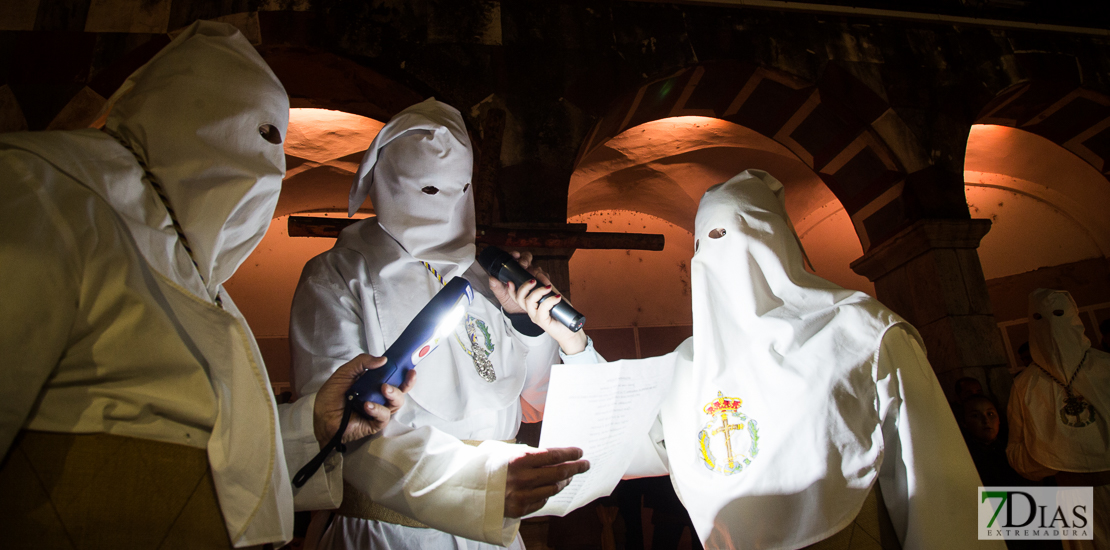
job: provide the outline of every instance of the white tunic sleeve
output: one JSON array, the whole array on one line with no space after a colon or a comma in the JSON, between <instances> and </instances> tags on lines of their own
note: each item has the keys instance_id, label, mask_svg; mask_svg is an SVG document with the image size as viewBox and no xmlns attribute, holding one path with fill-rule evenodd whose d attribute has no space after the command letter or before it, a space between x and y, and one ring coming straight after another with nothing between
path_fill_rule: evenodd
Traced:
<instances>
[{"instance_id":1,"label":"white tunic sleeve","mask_svg":"<svg viewBox=\"0 0 1110 550\"><path fill-rule=\"evenodd\" d=\"M587 337L586 347L580 352L576 354L570 355L565 354L561 349L557 351L564 364L586 364L603 363L607 362L605 358L598 353L595 348L593 343L592 338Z\"/></svg>"},{"instance_id":2,"label":"white tunic sleeve","mask_svg":"<svg viewBox=\"0 0 1110 550\"><path fill-rule=\"evenodd\" d=\"M1004 548L1002 541L978 541L976 491L981 482L945 397L920 344L902 327L895 325L883 337L876 368L879 412L885 444L885 450L879 477L880 487L894 527L905 550L944 548L949 549L993 546Z\"/></svg>"},{"instance_id":3,"label":"white tunic sleeve","mask_svg":"<svg viewBox=\"0 0 1110 550\"><path fill-rule=\"evenodd\" d=\"M286 464L291 477L318 454L320 447L313 430L313 410L316 393L302 397L293 403L278 405L278 415ZM295 510L324 510L338 508L342 501L342 469L343 461L341 453L332 452L319 470L307 480L304 486L293 488Z\"/></svg>"},{"instance_id":4,"label":"white tunic sleeve","mask_svg":"<svg viewBox=\"0 0 1110 550\"><path fill-rule=\"evenodd\" d=\"M508 461L528 450L528 446L507 444L497 441L487 441L476 447L467 446L456 438L428 426L413 429L392 421L383 432L383 436L365 440L351 447L346 454L347 481L378 503L422 522L433 528L466 538L508 547L516 537L520 520L504 518L504 504Z\"/></svg>"},{"instance_id":5,"label":"white tunic sleeve","mask_svg":"<svg viewBox=\"0 0 1110 550\"><path fill-rule=\"evenodd\" d=\"M4 354L0 366L0 456L5 455L14 438L25 423L42 387L57 365L67 346L79 299L80 258L84 256L78 248L69 224L41 187L27 181L26 172L15 170L6 163L0 163L0 282L0 353Z\"/></svg>"}]
</instances>

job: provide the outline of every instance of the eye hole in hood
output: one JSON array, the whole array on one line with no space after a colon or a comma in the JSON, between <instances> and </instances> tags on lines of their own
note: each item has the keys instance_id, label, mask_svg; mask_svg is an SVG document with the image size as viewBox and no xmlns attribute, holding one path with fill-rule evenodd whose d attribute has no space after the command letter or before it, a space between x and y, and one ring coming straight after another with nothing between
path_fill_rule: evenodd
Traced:
<instances>
[{"instance_id":1,"label":"eye hole in hood","mask_svg":"<svg viewBox=\"0 0 1110 550\"><path fill-rule=\"evenodd\" d=\"M268 142L272 144L279 145L282 143L282 138L280 130L272 124L264 124L259 127L259 134Z\"/></svg>"}]
</instances>

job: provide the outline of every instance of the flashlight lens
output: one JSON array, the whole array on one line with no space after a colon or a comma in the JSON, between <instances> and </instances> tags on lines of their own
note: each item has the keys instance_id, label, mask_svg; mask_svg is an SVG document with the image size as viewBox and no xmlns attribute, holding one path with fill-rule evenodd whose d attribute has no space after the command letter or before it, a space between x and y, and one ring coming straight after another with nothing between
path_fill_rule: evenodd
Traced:
<instances>
[{"instance_id":1,"label":"flashlight lens","mask_svg":"<svg viewBox=\"0 0 1110 550\"><path fill-rule=\"evenodd\" d=\"M465 303L460 299L455 305L442 319L440 325L436 328L434 339L437 340L447 335L454 329L465 314Z\"/></svg>"}]
</instances>

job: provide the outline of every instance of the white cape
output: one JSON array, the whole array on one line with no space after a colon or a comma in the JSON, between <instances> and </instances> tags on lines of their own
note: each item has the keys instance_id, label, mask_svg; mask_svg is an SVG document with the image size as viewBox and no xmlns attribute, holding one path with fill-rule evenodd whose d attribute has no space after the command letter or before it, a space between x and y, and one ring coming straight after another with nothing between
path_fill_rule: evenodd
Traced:
<instances>
[{"instance_id":1,"label":"white cape","mask_svg":"<svg viewBox=\"0 0 1110 550\"><path fill-rule=\"evenodd\" d=\"M627 475L635 477L668 473L706 548L797 549L832 536L855 519L874 483L879 480L896 531L905 548L952 548L977 546L974 496L980 481L915 330L872 298L839 287L805 271L801 249L786 217L781 184L765 172L750 170L705 192L695 221L695 254L692 265L694 335L664 359L675 362L672 389L662 404L658 423L640 447Z\"/></svg>"}]
</instances>

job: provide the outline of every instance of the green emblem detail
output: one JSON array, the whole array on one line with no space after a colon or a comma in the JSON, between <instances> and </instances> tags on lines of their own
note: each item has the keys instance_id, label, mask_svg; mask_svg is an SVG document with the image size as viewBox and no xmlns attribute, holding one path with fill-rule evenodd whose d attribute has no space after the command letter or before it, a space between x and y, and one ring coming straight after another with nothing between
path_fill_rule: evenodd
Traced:
<instances>
[{"instance_id":1,"label":"green emblem detail","mask_svg":"<svg viewBox=\"0 0 1110 550\"><path fill-rule=\"evenodd\" d=\"M480 319L472 318L476 321L477 327L481 332L483 336L485 343L485 347L488 352L492 352L494 349L494 345L490 336L489 330L487 325Z\"/></svg>"},{"instance_id":2,"label":"green emblem detail","mask_svg":"<svg viewBox=\"0 0 1110 550\"><path fill-rule=\"evenodd\" d=\"M469 343L464 343L456 332L456 339L465 352L472 358L477 373L486 381L491 383L497 380L496 371L489 357L495 348L486 323L477 317L467 314L465 325ZM478 335L480 331L484 344L480 343Z\"/></svg>"}]
</instances>

